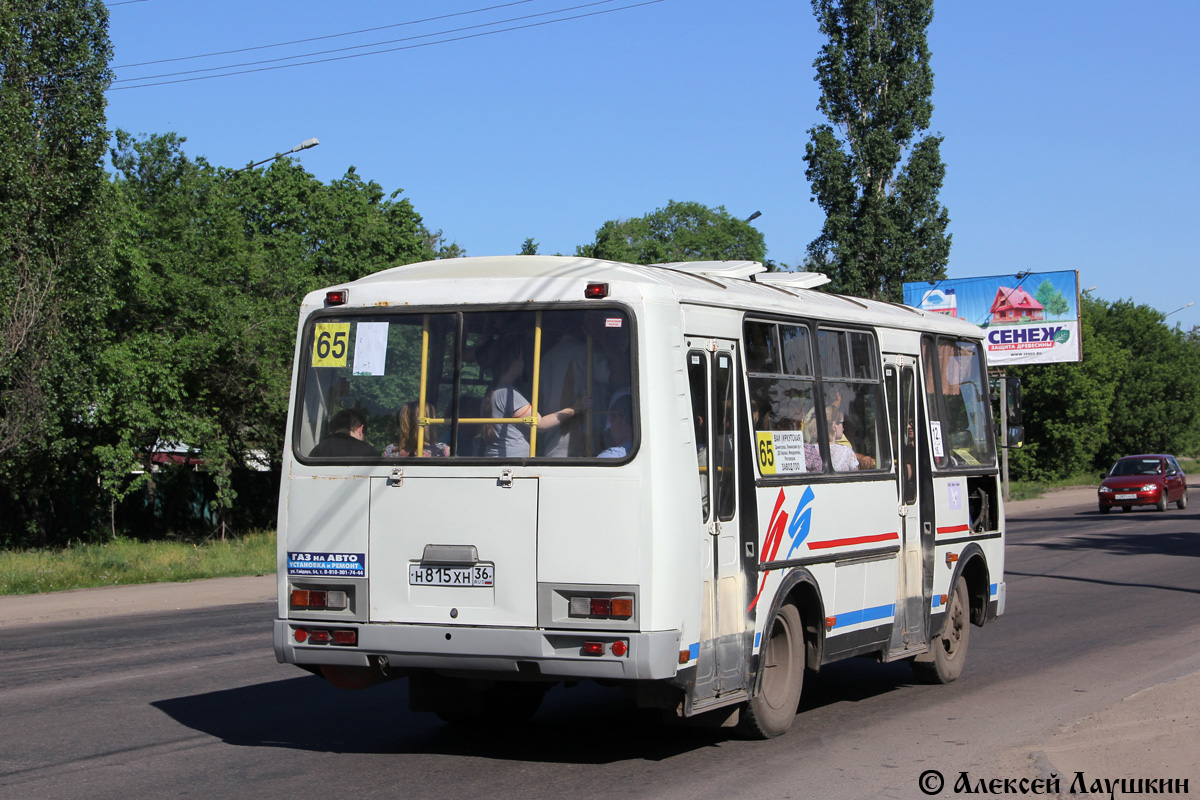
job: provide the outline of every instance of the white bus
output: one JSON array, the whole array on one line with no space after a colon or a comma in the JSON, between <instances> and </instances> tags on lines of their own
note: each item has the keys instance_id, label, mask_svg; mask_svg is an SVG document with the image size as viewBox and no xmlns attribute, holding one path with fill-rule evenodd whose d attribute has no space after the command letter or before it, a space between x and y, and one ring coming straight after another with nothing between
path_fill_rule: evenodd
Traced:
<instances>
[{"instance_id":1,"label":"white bus","mask_svg":"<svg viewBox=\"0 0 1200 800\"><path fill-rule=\"evenodd\" d=\"M351 689L406 675L411 706L454 722L490 723L530 716L554 683L589 679L623 686L639 705L736 726L749 736L770 737L786 732L795 716L806 670L855 655L910 662L919 681L952 682L964 667L970 626L994 620L1005 608L1003 507L981 330L962 321L913 308L813 291L828 279L814 273L769 273L755 262L694 262L643 266L577 258L518 256L445 260L402 266L307 296L300 315L278 521L278 617L273 627L276 656Z\"/></svg>"}]
</instances>

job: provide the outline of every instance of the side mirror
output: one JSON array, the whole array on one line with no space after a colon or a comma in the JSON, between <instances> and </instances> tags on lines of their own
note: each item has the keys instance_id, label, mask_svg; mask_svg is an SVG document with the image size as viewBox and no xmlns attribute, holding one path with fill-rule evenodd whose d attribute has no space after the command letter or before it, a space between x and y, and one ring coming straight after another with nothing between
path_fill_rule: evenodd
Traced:
<instances>
[{"instance_id":1,"label":"side mirror","mask_svg":"<svg viewBox=\"0 0 1200 800\"><path fill-rule=\"evenodd\" d=\"M1019 448L1023 445L1024 435L1025 431L1023 425L1008 425L1005 430L1005 446L1012 448Z\"/></svg>"},{"instance_id":2,"label":"side mirror","mask_svg":"<svg viewBox=\"0 0 1200 800\"><path fill-rule=\"evenodd\" d=\"M1005 379L1006 383L1005 392L1008 411L1007 426L1021 426L1023 421L1021 389L1021 383L1020 378L1010 377Z\"/></svg>"}]
</instances>

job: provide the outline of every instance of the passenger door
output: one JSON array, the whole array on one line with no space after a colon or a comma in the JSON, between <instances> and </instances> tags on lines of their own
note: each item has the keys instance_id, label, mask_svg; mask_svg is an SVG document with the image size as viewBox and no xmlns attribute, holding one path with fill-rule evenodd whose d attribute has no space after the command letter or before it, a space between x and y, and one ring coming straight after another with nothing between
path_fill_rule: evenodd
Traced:
<instances>
[{"instance_id":1,"label":"passenger door","mask_svg":"<svg viewBox=\"0 0 1200 800\"><path fill-rule=\"evenodd\" d=\"M739 553L739 526L737 496L737 438L735 434L738 406L735 345L732 341L708 340L706 350L691 349L686 356L692 397L693 423L696 431L698 472L701 488L702 603L700 641L693 701L714 698L745 687L747 670L745 639L746 626L742 600L746 592Z\"/></svg>"},{"instance_id":2,"label":"passenger door","mask_svg":"<svg viewBox=\"0 0 1200 800\"><path fill-rule=\"evenodd\" d=\"M893 655L909 650L923 650L926 637L926 619L924 597L923 555L921 544L922 523L919 500L920 470L917 446L918 420L917 406L918 392L914 357L908 356L884 355L887 402L897 480L898 515L902 546L898 566L896 616L890 648Z\"/></svg>"}]
</instances>

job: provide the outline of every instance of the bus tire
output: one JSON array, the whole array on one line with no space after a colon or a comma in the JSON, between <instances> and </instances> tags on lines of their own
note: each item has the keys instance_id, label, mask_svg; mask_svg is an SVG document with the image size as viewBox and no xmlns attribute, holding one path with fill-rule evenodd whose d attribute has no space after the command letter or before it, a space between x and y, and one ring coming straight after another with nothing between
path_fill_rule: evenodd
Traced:
<instances>
[{"instance_id":1,"label":"bus tire","mask_svg":"<svg viewBox=\"0 0 1200 800\"><path fill-rule=\"evenodd\" d=\"M931 643L930 652L913 658L912 665L914 676L919 682L929 684L947 684L958 678L964 666L968 650L970 627L970 610L966 583L964 578L960 577L953 590L941 632Z\"/></svg>"},{"instance_id":2,"label":"bus tire","mask_svg":"<svg viewBox=\"0 0 1200 800\"><path fill-rule=\"evenodd\" d=\"M762 673L758 691L740 710L737 733L745 738L764 739L773 738L787 732L794 720L802 690L805 667L805 641L800 614L793 604L785 604L779 610L771 625L770 634L761 654Z\"/></svg>"}]
</instances>

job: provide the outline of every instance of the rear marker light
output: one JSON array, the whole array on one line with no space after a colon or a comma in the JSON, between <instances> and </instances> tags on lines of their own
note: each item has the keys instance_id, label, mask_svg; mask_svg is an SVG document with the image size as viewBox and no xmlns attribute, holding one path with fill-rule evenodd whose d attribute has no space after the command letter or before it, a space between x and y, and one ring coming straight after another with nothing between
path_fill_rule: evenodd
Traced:
<instances>
[{"instance_id":1,"label":"rear marker light","mask_svg":"<svg viewBox=\"0 0 1200 800\"><path fill-rule=\"evenodd\" d=\"M593 616L611 616L612 612L612 601L608 598L592 598L590 605L590 614Z\"/></svg>"},{"instance_id":2,"label":"rear marker light","mask_svg":"<svg viewBox=\"0 0 1200 800\"><path fill-rule=\"evenodd\" d=\"M837 616L831 616L825 618L825 625L827 629L830 629L836 625L837 620Z\"/></svg>"},{"instance_id":3,"label":"rear marker light","mask_svg":"<svg viewBox=\"0 0 1200 800\"><path fill-rule=\"evenodd\" d=\"M350 646L357 646L357 631L352 629L347 630L337 630L333 631L333 642L335 645Z\"/></svg>"},{"instance_id":4,"label":"rear marker light","mask_svg":"<svg viewBox=\"0 0 1200 800\"><path fill-rule=\"evenodd\" d=\"M602 299L608 296L609 292L609 287L607 283L588 283L585 289L585 298L590 299Z\"/></svg>"},{"instance_id":5,"label":"rear marker light","mask_svg":"<svg viewBox=\"0 0 1200 800\"><path fill-rule=\"evenodd\" d=\"M948 595L943 594L939 596L939 605L945 605L948 599Z\"/></svg>"},{"instance_id":6,"label":"rear marker light","mask_svg":"<svg viewBox=\"0 0 1200 800\"><path fill-rule=\"evenodd\" d=\"M601 656L605 653L605 646L603 642L585 642L582 647L582 651L584 655Z\"/></svg>"},{"instance_id":7,"label":"rear marker light","mask_svg":"<svg viewBox=\"0 0 1200 800\"><path fill-rule=\"evenodd\" d=\"M308 637L308 630L301 628L297 628L294 632L294 637L297 642L302 643L306 641Z\"/></svg>"},{"instance_id":8,"label":"rear marker light","mask_svg":"<svg viewBox=\"0 0 1200 800\"><path fill-rule=\"evenodd\" d=\"M686 650L680 650L679 655L678 664L687 664L690 660L690 651Z\"/></svg>"},{"instance_id":9,"label":"rear marker light","mask_svg":"<svg viewBox=\"0 0 1200 800\"><path fill-rule=\"evenodd\" d=\"M346 303L348 299L348 292L345 290L335 290L333 291L328 291L326 295L326 305L342 305Z\"/></svg>"},{"instance_id":10,"label":"rear marker light","mask_svg":"<svg viewBox=\"0 0 1200 800\"><path fill-rule=\"evenodd\" d=\"M611 648L612 654L619 657L624 656L628 649L627 644L623 641L617 641L612 644Z\"/></svg>"},{"instance_id":11,"label":"rear marker light","mask_svg":"<svg viewBox=\"0 0 1200 800\"><path fill-rule=\"evenodd\" d=\"M947 566L951 565L959 560L958 554L954 553L946 553L946 562Z\"/></svg>"},{"instance_id":12,"label":"rear marker light","mask_svg":"<svg viewBox=\"0 0 1200 800\"><path fill-rule=\"evenodd\" d=\"M313 630L310 634L310 642L316 644L322 644L329 643L332 638L330 631L324 630Z\"/></svg>"}]
</instances>

